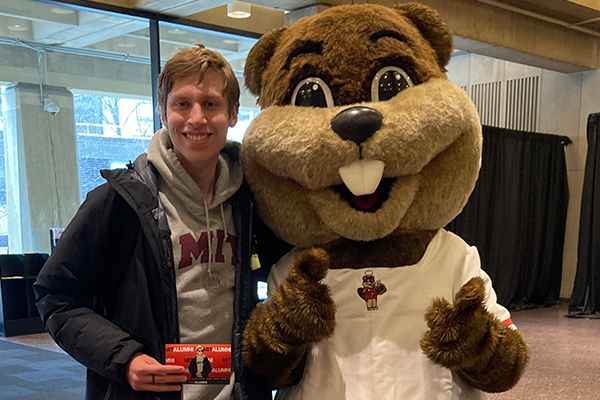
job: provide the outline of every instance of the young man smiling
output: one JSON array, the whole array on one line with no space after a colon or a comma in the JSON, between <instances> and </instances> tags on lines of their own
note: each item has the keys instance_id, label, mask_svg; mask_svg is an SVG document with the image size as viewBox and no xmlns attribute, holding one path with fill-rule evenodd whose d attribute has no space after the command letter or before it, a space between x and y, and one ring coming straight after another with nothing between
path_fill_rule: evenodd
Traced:
<instances>
[{"instance_id":1,"label":"young man smiling","mask_svg":"<svg viewBox=\"0 0 600 400\"><path fill-rule=\"evenodd\" d=\"M199 46L178 51L166 64L159 78L158 96L164 128L156 132L150 143L148 154L142 154L127 170L101 171L108 182L91 192L66 230L35 284L38 307L47 329L62 348L88 368L86 399L270 399L270 390L248 374L241 357L241 337L248 315L256 303L256 278L250 268L252 204L238 158L238 145L226 141L227 129L236 125L240 93L237 80L231 67L221 55ZM230 385L183 385L178 384L186 380L184 367L165 365L165 343L232 344L232 377Z\"/></svg>"}]
</instances>

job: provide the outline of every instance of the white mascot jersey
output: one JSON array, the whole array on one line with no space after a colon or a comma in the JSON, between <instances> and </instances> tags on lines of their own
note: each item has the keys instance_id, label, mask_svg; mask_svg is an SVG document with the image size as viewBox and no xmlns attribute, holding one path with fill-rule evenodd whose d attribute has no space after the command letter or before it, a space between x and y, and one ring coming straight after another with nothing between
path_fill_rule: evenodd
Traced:
<instances>
[{"instance_id":1,"label":"white mascot jersey","mask_svg":"<svg viewBox=\"0 0 600 400\"><path fill-rule=\"evenodd\" d=\"M278 393L277 399L378 400L420 400L487 399L485 393L470 387L451 371L429 361L419 346L420 339L428 329L423 316L434 298L441 297L451 301L463 285L473 277L481 276L486 284L486 308L508 325L512 326L509 311L499 305L489 277L481 268L477 249L466 244L461 238L450 232L440 230L429 245L423 257L417 264L393 268L344 269L330 270L323 282L330 287L336 307L336 328L333 336L314 345L310 348L303 377L299 383ZM280 260L273 268L269 277L269 293L284 282L294 258L299 254L300 249L294 249Z\"/></svg>"}]
</instances>

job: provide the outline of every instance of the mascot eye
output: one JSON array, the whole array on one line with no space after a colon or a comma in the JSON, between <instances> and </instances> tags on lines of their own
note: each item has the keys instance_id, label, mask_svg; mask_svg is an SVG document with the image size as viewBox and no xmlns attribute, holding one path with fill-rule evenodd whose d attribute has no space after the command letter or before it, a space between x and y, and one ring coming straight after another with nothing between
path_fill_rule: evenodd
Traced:
<instances>
[{"instance_id":1,"label":"mascot eye","mask_svg":"<svg viewBox=\"0 0 600 400\"><path fill-rule=\"evenodd\" d=\"M373 79L371 90L371 97L372 101L383 101L388 100L407 88L413 87L414 85L410 77L403 69L392 66L388 66L379 70Z\"/></svg>"},{"instance_id":2,"label":"mascot eye","mask_svg":"<svg viewBox=\"0 0 600 400\"><path fill-rule=\"evenodd\" d=\"M290 103L295 106L310 107L320 107L325 108L334 106L333 98L330 90L327 84L322 79L314 77L307 78L298 83L295 89Z\"/></svg>"}]
</instances>

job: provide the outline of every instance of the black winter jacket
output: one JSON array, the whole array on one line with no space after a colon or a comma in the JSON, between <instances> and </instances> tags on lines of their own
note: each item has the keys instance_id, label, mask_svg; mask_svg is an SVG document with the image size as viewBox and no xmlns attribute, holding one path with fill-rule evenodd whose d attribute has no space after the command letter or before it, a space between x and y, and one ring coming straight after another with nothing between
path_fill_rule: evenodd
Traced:
<instances>
[{"instance_id":1,"label":"black winter jacket","mask_svg":"<svg viewBox=\"0 0 600 400\"><path fill-rule=\"evenodd\" d=\"M142 352L165 363L165 343L179 343L176 287L170 233L165 215L158 198L157 172L142 154L129 169L101 172L108 182L92 191L64 232L55 249L40 273L34 287L38 307L46 328L58 344L69 354L88 368L87 376L86 399L181 399L181 392L159 393L134 391L126 381L125 370L127 363L136 352ZM232 346L232 367L236 379L234 394L236 399L259 400L272 398L270 389L244 366L241 354L241 343L244 327L251 311L257 303L256 288L257 275L251 268L253 202L246 183L231 199L234 220L238 234Z\"/></svg>"}]
</instances>

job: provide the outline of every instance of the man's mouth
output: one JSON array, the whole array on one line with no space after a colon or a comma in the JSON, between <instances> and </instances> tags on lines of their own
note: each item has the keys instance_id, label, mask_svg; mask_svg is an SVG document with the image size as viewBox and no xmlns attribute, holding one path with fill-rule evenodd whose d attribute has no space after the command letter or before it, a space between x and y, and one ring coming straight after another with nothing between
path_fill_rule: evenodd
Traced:
<instances>
[{"instance_id":1,"label":"man's mouth","mask_svg":"<svg viewBox=\"0 0 600 400\"><path fill-rule=\"evenodd\" d=\"M185 133L185 135L189 140L194 141L202 141L210 137L210 134L195 134Z\"/></svg>"},{"instance_id":2,"label":"man's mouth","mask_svg":"<svg viewBox=\"0 0 600 400\"><path fill-rule=\"evenodd\" d=\"M341 198L349 204L350 206L359 211L373 213L380 209L384 202L388 199L391 188L396 179L397 178L382 178L377 188L374 193L358 196L354 195L344 184L332 187L333 190L340 194Z\"/></svg>"}]
</instances>

